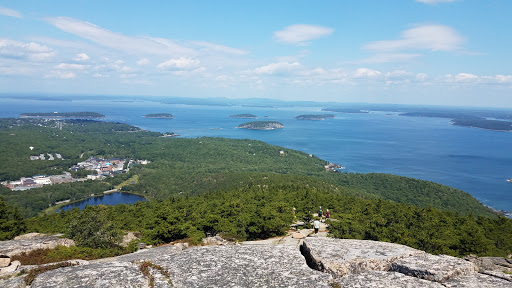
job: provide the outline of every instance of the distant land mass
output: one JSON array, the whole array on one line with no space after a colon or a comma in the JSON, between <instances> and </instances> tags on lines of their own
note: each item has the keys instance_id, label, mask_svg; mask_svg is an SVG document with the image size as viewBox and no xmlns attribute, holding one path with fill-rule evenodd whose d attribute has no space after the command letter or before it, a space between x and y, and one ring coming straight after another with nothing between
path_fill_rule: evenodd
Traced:
<instances>
[{"instance_id":1,"label":"distant land mass","mask_svg":"<svg viewBox=\"0 0 512 288\"><path fill-rule=\"evenodd\" d=\"M369 113L368 111L364 111L356 108L350 108L345 107L341 108L325 108L321 110L324 111L332 112L347 113L358 113L356 114L363 113Z\"/></svg>"},{"instance_id":2,"label":"distant land mass","mask_svg":"<svg viewBox=\"0 0 512 288\"><path fill-rule=\"evenodd\" d=\"M282 123L275 121L256 121L252 122L249 122L241 124L236 128L240 128L247 129L264 130L271 130L284 128L284 126Z\"/></svg>"},{"instance_id":3,"label":"distant land mass","mask_svg":"<svg viewBox=\"0 0 512 288\"><path fill-rule=\"evenodd\" d=\"M453 119L452 122L454 125L468 127L478 128L490 130L501 131L512 131L512 122L510 121L493 120L481 119Z\"/></svg>"},{"instance_id":4,"label":"distant land mass","mask_svg":"<svg viewBox=\"0 0 512 288\"><path fill-rule=\"evenodd\" d=\"M172 114L168 113L154 113L152 114L143 115L145 116L143 117L150 118L169 119L174 119L174 116Z\"/></svg>"},{"instance_id":5,"label":"distant land mass","mask_svg":"<svg viewBox=\"0 0 512 288\"><path fill-rule=\"evenodd\" d=\"M310 114L307 114L303 115L296 116L295 119L300 120L323 120L331 118L333 118L336 116L333 114L316 114L318 115Z\"/></svg>"},{"instance_id":6,"label":"distant land mass","mask_svg":"<svg viewBox=\"0 0 512 288\"><path fill-rule=\"evenodd\" d=\"M420 117L444 118L459 119L483 119L482 117L476 116L472 114L467 113L455 112L430 111L426 111L424 112L409 112L400 114L401 116Z\"/></svg>"},{"instance_id":7,"label":"distant land mass","mask_svg":"<svg viewBox=\"0 0 512 288\"><path fill-rule=\"evenodd\" d=\"M57 117L60 118L103 118L106 116L102 114L94 112L39 112L35 113L23 113L19 115L22 117L30 117L51 118Z\"/></svg>"},{"instance_id":8,"label":"distant land mass","mask_svg":"<svg viewBox=\"0 0 512 288\"><path fill-rule=\"evenodd\" d=\"M239 118L252 119L256 119L257 117L256 115L252 114L238 114L229 116L231 118Z\"/></svg>"}]
</instances>

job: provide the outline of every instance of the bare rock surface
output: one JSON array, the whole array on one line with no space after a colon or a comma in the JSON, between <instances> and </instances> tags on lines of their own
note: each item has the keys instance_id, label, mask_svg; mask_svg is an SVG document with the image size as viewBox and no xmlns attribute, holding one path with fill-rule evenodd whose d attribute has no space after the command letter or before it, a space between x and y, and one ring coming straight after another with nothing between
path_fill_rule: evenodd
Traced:
<instances>
[{"instance_id":1,"label":"bare rock surface","mask_svg":"<svg viewBox=\"0 0 512 288\"><path fill-rule=\"evenodd\" d=\"M41 274L36 278L30 287L33 288L56 288L93 287L148 287L148 279L139 271L139 267L135 264L124 262L107 262L105 263L97 263L81 266L67 267L54 270Z\"/></svg>"},{"instance_id":2,"label":"bare rock surface","mask_svg":"<svg viewBox=\"0 0 512 288\"><path fill-rule=\"evenodd\" d=\"M367 271L388 271L391 266L396 260L412 256L423 255L426 253L403 245L390 243L365 240L339 239L326 238L318 237L319 238L307 237L301 246L301 252L305 257L308 265L314 269L330 273L336 277L340 277L349 274L354 274Z\"/></svg>"},{"instance_id":3,"label":"bare rock surface","mask_svg":"<svg viewBox=\"0 0 512 288\"><path fill-rule=\"evenodd\" d=\"M230 246L215 246L193 247L174 255L166 255L155 259L154 263L160 265L170 272L174 287L329 287L330 275L312 270L307 266L302 255L295 246L285 245L232 245Z\"/></svg>"},{"instance_id":4,"label":"bare rock surface","mask_svg":"<svg viewBox=\"0 0 512 288\"><path fill-rule=\"evenodd\" d=\"M449 288L507 288L512 288L512 282L499 278L479 273L475 273L475 274L467 276L458 277L458 278L451 279L442 284Z\"/></svg>"},{"instance_id":5,"label":"bare rock surface","mask_svg":"<svg viewBox=\"0 0 512 288\"><path fill-rule=\"evenodd\" d=\"M395 271L406 275L437 282L444 282L450 279L460 276L470 275L477 272L477 267L471 262L455 257L444 255L440 255L438 256L429 254L425 254L420 256L413 256L396 260L391 266L390 271Z\"/></svg>"},{"instance_id":6,"label":"bare rock surface","mask_svg":"<svg viewBox=\"0 0 512 288\"><path fill-rule=\"evenodd\" d=\"M445 288L442 284L412 277L396 272L371 271L357 274L351 274L335 280L341 287L346 288L413 288Z\"/></svg>"},{"instance_id":7,"label":"bare rock surface","mask_svg":"<svg viewBox=\"0 0 512 288\"><path fill-rule=\"evenodd\" d=\"M24 252L29 252L37 249L54 248L59 245L66 246L74 246L75 244L73 240L68 239L64 238L60 238L61 234L50 235L37 233L28 233L30 234L22 235L17 237L12 240L4 241L0 241L0 252L8 256L12 256L20 254Z\"/></svg>"}]
</instances>

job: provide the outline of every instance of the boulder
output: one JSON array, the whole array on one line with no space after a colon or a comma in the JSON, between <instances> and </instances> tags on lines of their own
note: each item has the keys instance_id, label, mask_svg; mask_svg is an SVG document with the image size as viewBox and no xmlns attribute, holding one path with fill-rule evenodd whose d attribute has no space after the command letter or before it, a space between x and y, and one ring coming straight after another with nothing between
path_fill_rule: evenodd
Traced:
<instances>
[{"instance_id":1,"label":"boulder","mask_svg":"<svg viewBox=\"0 0 512 288\"><path fill-rule=\"evenodd\" d=\"M425 252L402 245L384 242L365 240L341 239L318 237L318 238L306 238L301 246L301 251L310 267L317 270L329 273L336 277L370 271L388 271L392 265L396 260L412 256L425 255Z\"/></svg>"},{"instance_id":2,"label":"boulder","mask_svg":"<svg viewBox=\"0 0 512 288\"><path fill-rule=\"evenodd\" d=\"M477 272L477 267L471 262L455 257L444 255L440 255L438 256L429 254L425 254L420 256L413 256L396 260L390 267L390 271L395 271L406 275L437 282L444 282L450 279L461 276L470 275Z\"/></svg>"},{"instance_id":3,"label":"boulder","mask_svg":"<svg viewBox=\"0 0 512 288\"><path fill-rule=\"evenodd\" d=\"M337 284L344 288L391 288L389 287L398 288L408 288L412 287L417 288L445 288L442 284L412 277L396 272L371 271L355 274L351 274L335 280Z\"/></svg>"},{"instance_id":4,"label":"boulder","mask_svg":"<svg viewBox=\"0 0 512 288\"><path fill-rule=\"evenodd\" d=\"M17 271L21 265L21 264L18 260L10 262L10 265L2 268L0 268L0 275L5 274L12 273Z\"/></svg>"},{"instance_id":5,"label":"boulder","mask_svg":"<svg viewBox=\"0 0 512 288\"><path fill-rule=\"evenodd\" d=\"M512 282L499 278L479 273L474 273L476 274L451 279L443 283L444 286L450 288L498 288L496 287L503 288L512 288Z\"/></svg>"},{"instance_id":6,"label":"boulder","mask_svg":"<svg viewBox=\"0 0 512 288\"><path fill-rule=\"evenodd\" d=\"M297 239L303 239L307 237L307 235L302 234L304 233L297 232L292 234L292 238Z\"/></svg>"}]
</instances>

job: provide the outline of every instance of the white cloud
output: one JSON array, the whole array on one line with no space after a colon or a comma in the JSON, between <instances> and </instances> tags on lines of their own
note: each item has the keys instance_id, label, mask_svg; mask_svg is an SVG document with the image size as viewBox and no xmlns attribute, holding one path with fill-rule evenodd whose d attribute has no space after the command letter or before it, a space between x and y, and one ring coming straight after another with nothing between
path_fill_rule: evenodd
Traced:
<instances>
[{"instance_id":1,"label":"white cloud","mask_svg":"<svg viewBox=\"0 0 512 288\"><path fill-rule=\"evenodd\" d=\"M453 2L457 0L416 0L416 2L424 3L425 4L434 5L440 3L442 3Z\"/></svg>"},{"instance_id":2,"label":"white cloud","mask_svg":"<svg viewBox=\"0 0 512 288\"><path fill-rule=\"evenodd\" d=\"M150 64L150 60L146 58L141 58L143 59L140 59L135 63L140 66L144 66Z\"/></svg>"},{"instance_id":3,"label":"white cloud","mask_svg":"<svg viewBox=\"0 0 512 288\"><path fill-rule=\"evenodd\" d=\"M0 7L0 15L1 15L18 18L22 18L23 16L20 12L4 7Z\"/></svg>"},{"instance_id":4,"label":"white cloud","mask_svg":"<svg viewBox=\"0 0 512 288\"><path fill-rule=\"evenodd\" d=\"M372 78L377 77L382 75L382 72L375 70L367 68L358 68L353 74L354 77L357 78L361 78L365 77L368 78Z\"/></svg>"},{"instance_id":5,"label":"white cloud","mask_svg":"<svg viewBox=\"0 0 512 288\"><path fill-rule=\"evenodd\" d=\"M195 59L180 57L181 58L172 59L165 62L163 62L157 65L157 68L163 70L191 70L198 67L200 65L200 61L196 59Z\"/></svg>"},{"instance_id":6,"label":"white cloud","mask_svg":"<svg viewBox=\"0 0 512 288\"><path fill-rule=\"evenodd\" d=\"M479 77L473 74L465 73L460 73L456 75L455 78L456 81L471 81L478 80Z\"/></svg>"},{"instance_id":7,"label":"white cloud","mask_svg":"<svg viewBox=\"0 0 512 288\"><path fill-rule=\"evenodd\" d=\"M415 79L420 82L423 82L427 80L428 76L427 74L423 73L418 73L417 75L416 73Z\"/></svg>"},{"instance_id":8,"label":"white cloud","mask_svg":"<svg viewBox=\"0 0 512 288\"><path fill-rule=\"evenodd\" d=\"M203 48L208 51L219 52L228 54L239 55L244 55L250 53L247 51L230 47L222 45L214 44L209 42L201 41L193 41L192 44L199 46Z\"/></svg>"},{"instance_id":9,"label":"white cloud","mask_svg":"<svg viewBox=\"0 0 512 288\"><path fill-rule=\"evenodd\" d=\"M55 68L63 70L83 70L87 68L88 67L87 65L77 64L59 63Z\"/></svg>"},{"instance_id":10,"label":"white cloud","mask_svg":"<svg viewBox=\"0 0 512 288\"><path fill-rule=\"evenodd\" d=\"M274 32L274 37L277 41L287 43L289 44L306 45L308 41L312 40L332 34L334 30L331 28L321 26L313 25L299 24L288 26L281 30Z\"/></svg>"},{"instance_id":11,"label":"white cloud","mask_svg":"<svg viewBox=\"0 0 512 288\"><path fill-rule=\"evenodd\" d=\"M422 55L419 54L405 53L384 53L380 54L375 55L359 61L361 63L373 63L371 64L379 63L400 62L405 62L418 57Z\"/></svg>"},{"instance_id":12,"label":"white cloud","mask_svg":"<svg viewBox=\"0 0 512 288\"><path fill-rule=\"evenodd\" d=\"M48 47L32 42L22 42L14 40L0 38L0 57L3 58L20 59L24 59L32 61L43 61L47 60L51 58L55 55L54 51Z\"/></svg>"},{"instance_id":13,"label":"white cloud","mask_svg":"<svg viewBox=\"0 0 512 288\"><path fill-rule=\"evenodd\" d=\"M87 54L83 53L78 53L80 54L76 54L75 58L73 58L73 60L78 61L86 61L90 59L90 58Z\"/></svg>"},{"instance_id":14,"label":"white cloud","mask_svg":"<svg viewBox=\"0 0 512 288\"><path fill-rule=\"evenodd\" d=\"M76 75L74 72L54 71L50 73L46 75L45 74L45 78L52 78L67 79L71 79L76 77Z\"/></svg>"},{"instance_id":15,"label":"white cloud","mask_svg":"<svg viewBox=\"0 0 512 288\"><path fill-rule=\"evenodd\" d=\"M400 39L396 40L388 40L372 42L364 46L365 49L377 52L388 52L408 50L420 50L443 51L452 51L459 50L465 41L464 37L458 34L453 28L442 25L425 25L403 31Z\"/></svg>"},{"instance_id":16,"label":"white cloud","mask_svg":"<svg viewBox=\"0 0 512 288\"><path fill-rule=\"evenodd\" d=\"M66 17L56 17L54 18L46 18L47 22L63 31L73 34L96 43L105 47L121 50L130 53L138 53L164 55L187 54L185 55L196 54L194 50L177 44L171 41L166 39L143 37L126 36L120 33L113 32L95 25L91 23Z\"/></svg>"},{"instance_id":17,"label":"white cloud","mask_svg":"<svg viewBox=\"0 0 512 288\"><path fill-rule=\"evenodd\" d=\"M298 62L278 62L276 63L272 63L255 69L252 71L256 74L265 75L271 75L280 74L278 75L293 73L302 68L301 64Z\"/></svg>"},{"instance_id":18,"label":"white cloud","mask_svg":"<svg viewBox=\"0 0 512 288\"><path fill-rule=\"evenodd\" d=\"M512 83L512 75L496 75L495 78L499 83Z\"/></svg>"}]
</instances>

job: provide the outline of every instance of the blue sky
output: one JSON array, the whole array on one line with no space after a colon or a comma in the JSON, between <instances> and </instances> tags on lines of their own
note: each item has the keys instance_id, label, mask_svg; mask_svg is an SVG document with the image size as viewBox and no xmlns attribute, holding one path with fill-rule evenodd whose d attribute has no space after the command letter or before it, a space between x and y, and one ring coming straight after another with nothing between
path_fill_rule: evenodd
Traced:
<instances>
[{"instance_id":1,"label":"blue sky","mask_svg":"<svg viewBox=\"0 0 512 288\"><path fill-rule=\"evenodd\" d=\"M248 98L252 97L294 100L511 107L512 77L512 32L511 1L452 0L332 1L124 1L67 0L58 1L17 0L0 2L0 93L20 93L173 96L202 98L209 97Z\"/></svg>"}]
</instances>

